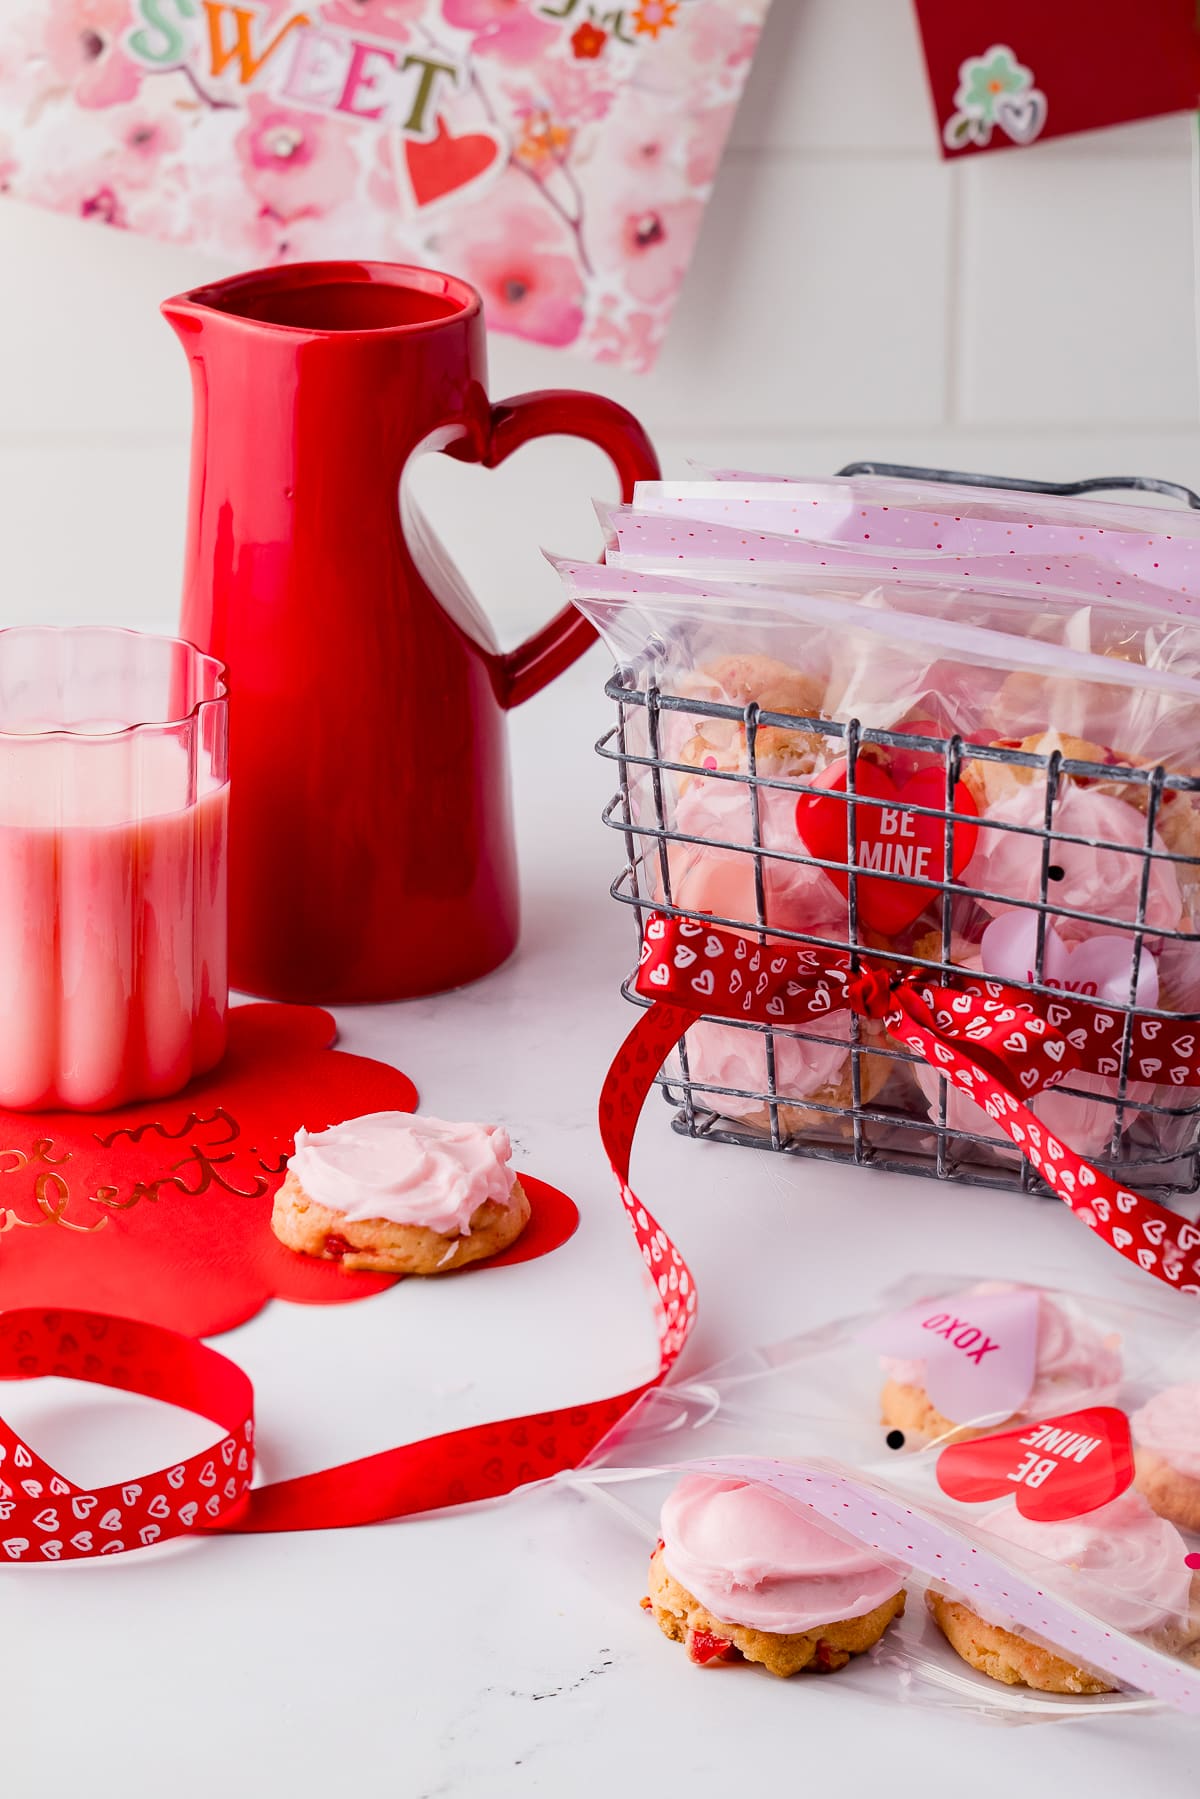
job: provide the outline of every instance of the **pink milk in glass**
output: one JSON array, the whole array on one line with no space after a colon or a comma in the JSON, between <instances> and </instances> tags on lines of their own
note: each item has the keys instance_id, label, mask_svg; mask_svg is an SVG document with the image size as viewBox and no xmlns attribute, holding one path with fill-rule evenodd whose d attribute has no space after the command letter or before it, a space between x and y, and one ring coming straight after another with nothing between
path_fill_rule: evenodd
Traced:
<instances>
[{"instance_id":1,"label":"pink milk in glass","mask_svg":"<svg viewBox=\"0 0 1200 1799\"><path fill-rule=\"evenodd\" d=\"M0 1106L92 1110L173 1093L219 1061L224 1051L227 1002L226 932L227 707L223 666L182 641L103 627L0 629Z\"/></svg>"}]
</instances>

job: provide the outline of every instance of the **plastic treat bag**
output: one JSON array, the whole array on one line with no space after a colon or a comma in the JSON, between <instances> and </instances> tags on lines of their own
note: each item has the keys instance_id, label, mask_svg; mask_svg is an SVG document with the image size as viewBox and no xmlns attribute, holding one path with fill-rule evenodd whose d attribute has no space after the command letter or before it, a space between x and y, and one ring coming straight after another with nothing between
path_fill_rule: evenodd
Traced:
<instances>
[{"instance_id":1,"label":"plastic treat bag","mask_svg":"<svg viewBox=\"0 0 1200 1799\"><path fill-rule=\"evenodd\" d=\"M1080 558L1066 566L1061 558L1024 559L1019 565L1002 558L973 559L948 555L898 559L889 551L826 544L799 537L639 513L634 506L597 506L605 529L607 566L673 579L701 577L724 584L745 583L789 591L802 582L809 590L860 605L961 622L1197 678L1200 673L1200 620L1180 617L1163 604L1163 591L1129 577L1123 582L1106 563L1091 561L1095 592L1084 592L1065 577L1078 571Z\"/></svg>"},{"instance_id":2,"label":"plastic treat bag","mask_svg":"<svg viewBox=\"0 0 1200 1799\"><path fill-rule=\"evenodd\" d=\"M941 556L1010 560L1034 579L1039 558L1055 558L1057 583L1091 593L1133 579L1160 593L1157 604L1182 614L1194 613L1200 589L1200 515L1193 512L872 477L856 477L793 481L723 471L711 480L639 483L634 500L636 511L799 537L835 546L892 552L898 561ZM1096 575L1096 562L1114 571L1111 583Z\"/></svg>"},{"instance_id":3,"label":"plastic treat bag","mask_svg":"<svg viewBox=\"0 0 1200 1799\"><path fill-rule=\"evenodd\" d=\"M1157 1702L1200 1711L1200 1506L1200 1339L1175 1314L1048 1288L915 1276L887 1294L880 1308L750 1352L647 1396L570 1486L599 1505L590 1528L608 1550L601 1564L606 1589L637 1598L649 1556L649 1607L657 1625L702 1667L757 1661L779 1673L847 1668L860 1692L952 1705L1015 1721L1152 1709Z\"/></svg>"},{"instance_id":4,"label":"plastic treat bag","mask_svg":"<svg viewBox=\"0 0 1200 1799\"><path fill-rule=\"evenodd\" d=\"M902 971L928 967L941 983L964 971L998 977L1052 1004L1056 992L1114 1009L1114 1057L1032 1102L1072 1146L1132 1180L1189 1185L1176 1161L1196 1144L1196 1095L1160 1055L1132 1059L1122 1046L1133 1010L1196 1022L1200 972L1196 916L1200 819L1190 785L1200 690L1192 680L1037 641L901 612L912 590L848 575L815 577L789 592L564 563L566 587L624 664L620 745L635 897L764 941L789 940L869 954ZM824 1016L789 1031L735 1016L711 1017L688 1033L677 1073L686 1102L777 1143L808 1133L880 1152L952 1155L956 1165L1015 1163L1015 1154L978 1107L878 1026L833 1003ZM882 606L847 605L855 581Z\"/></svg>"},{"instance_id":5,"label":"plastic treat bag","mask_svg":"<svg viewBox=\"0 0 1200 1799\"><path fill-rule=\"evenodd\" d=\"M1063 558L1026 559L1021 569L1034 577L1021 589L1011 560L996 557L971 560L969 583L961 570L966 559L947 556L898 560L889 552L813 544L803 539L639 513L632 506L602 509L610 545L608 565L650 575L678 575L680 562L710 578L789 588L803 578L810 588L853 604L955 620L1196 678L1200 673L1200 635L1195 624L1160 609L1161 592L1098 561L1092 563L1097 592L1122 592L1110 601L1087 599L1077 590L1053 591ZM1110 1146L1116 1126L1140 1122L1137 1102L1155 1101L1154 1088L1143 1081L1127 1083L1128 1110L1118 1122L1115 1083L1103 1075L1080 1073L1070 1094L1047 1094L1038 1111L1048 1124L1083 1154L1100 1155ZM738 1075L738 1032L726 1033L721 1056L709 1038L697 1050L696 1078L720 1085ZM958 1134L973 1131L978 1108L953 1090L947 1097L946 1125ZM1057 982L1068 979L1067 948L1052 927L1047 975ZM957 946L952 960L972 972L985 971L977 946L969 940ZM932 1108L938 1104L940 1082L935 1072L917 1069L916 1079ZM980 1120L981 1133L995 1142L1001 1160L1017 1160L997 1129ZM785 1086L793 1086L794 1050L786 1042L779 1052ZM1109 752L1078 739L1073 750L1082 759L1105 760ZM868 584L883 568L890 570L887 591ZM1111 872L1100 858L1094 871L1102 889ZM1115 828L1133 823L1115 809L1107 815ZM1023 974L1031 980L1034 948L1028 943ZM932 933L922 952L937 958L936 933ZM1064 813L1076 809L1076 794L1062 796ZM1044 806L1044 797L1031 790L1026 803ZM1171 1129L1160 1140L1182 1142L1180 1131ZM789 1112L784 1124L792 1128L798 1120ZM998 845L1011 853L1021 845ZM1068 571L1079 574L1077 557Z\"/></svg>"},{"instance_id":6,"label":"plastic treat bag","mask_svg":"<svg viewBox=\"0 0 1200 1799\"><path fill-rule=\"evenodd\" d=\"M803 524L787 532L772 527L763 529L641 510L637 505L596 504L605 535L608 564L671 576L699 570L711 579L790 587L797 579L849 571L943 588L941 604L947 615L1006 630L1005 614L1017 612L1020 634L1040 635L1027 594L1043 595L1052 610L1072 609L1088 621L1090 608L1100 606L1123 614L1123 628L1110 647L1071 637L1070 647L1120 654L1123 642L1138 647L1144 633L1163 638L1180 619L1179 596L1157 584L1126 574L1098 554L1029 553L1022 548L1002 555L973 555L945 550L912 551L874 540L852 543L829 541L817 528L810 537ZM995 617L979 618L971 602L986 594ZM928 611L933 598L916 609ZM1145 659L1139 646L1133 660Z\"/></svg>"}]
</instances>

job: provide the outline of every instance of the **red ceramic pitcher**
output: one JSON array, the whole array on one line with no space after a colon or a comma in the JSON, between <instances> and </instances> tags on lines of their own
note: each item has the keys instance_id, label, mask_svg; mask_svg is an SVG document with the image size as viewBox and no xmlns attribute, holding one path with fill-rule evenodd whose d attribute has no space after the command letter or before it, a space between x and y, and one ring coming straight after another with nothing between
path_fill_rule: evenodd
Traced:
<instances>
[{"instance_id":1,"label":"red ceramic pitcher","mask_svg":"<svg viewBox=\"0 0 1200 1799\"><path fill-rule=\"evenodd\" d=\"M581 436L604 448L617 468L624 497L659 468L647 436L628 411L594 394L544 390L493 405L487 397L485 331L480 296L462 280L420 268L351 262L297 265L250 273L175 297L162 307L190 357L195 404L182 635L227 663L230 673L230 977L238 988L291 1001L379 1001L444 989L486 974L511 952L519 932L504 715L565 669L593 639L593 629L568 607L514 652L501 653L471 604L433 589L400 499L401 475L414 453L435 450L494 467L527 441L549 433Z\"/></svg>"}]
</instances>

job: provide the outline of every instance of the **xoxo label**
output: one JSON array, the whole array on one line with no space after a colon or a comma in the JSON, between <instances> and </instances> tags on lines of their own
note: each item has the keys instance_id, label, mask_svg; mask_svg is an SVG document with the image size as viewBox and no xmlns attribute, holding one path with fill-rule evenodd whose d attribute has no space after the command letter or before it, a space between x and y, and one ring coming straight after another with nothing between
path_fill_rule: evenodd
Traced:
<instances>
[{"instance_id":1,"label":"xoxo label","mask_svg":"<svg viewBox=\"0 0 1200 1799\"><path fill-rule=\"evenodd\" d=\"M939 1412L956 1425L1006 1419L1019 1410L1032 1389L1035 1371L1038 1313L1037 1293L1018 1288L1004 1291L958 1293L918 1305L868 1328L862 1339L887 1357L920 1365L919 1370L906 1369L895 1377L922 1384Z\"/></svg>"}]
</instances>

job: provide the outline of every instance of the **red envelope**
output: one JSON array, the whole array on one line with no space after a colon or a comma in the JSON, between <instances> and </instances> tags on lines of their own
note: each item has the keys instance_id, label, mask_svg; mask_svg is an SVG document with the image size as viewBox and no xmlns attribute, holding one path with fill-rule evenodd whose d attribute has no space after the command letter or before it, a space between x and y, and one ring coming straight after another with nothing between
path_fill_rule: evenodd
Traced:
<instances>
[{"instance_id":1,"label":"red envelope","mask_svg":"<svg viewBox=\"0 0 1200 1799\"><path fill-rule=\"evenodd\" d=\"M1195 0L1057 0L1053 6L1042 0L915 0L943 155L1007 147L1137 119L1195 109L1200 95L1200 38Z\"/></svg>"}]
</instances>

